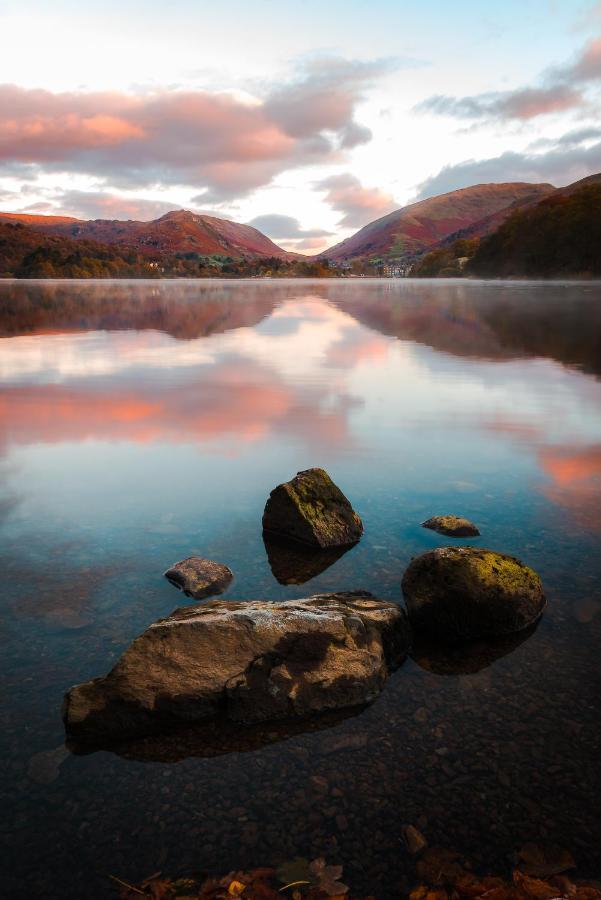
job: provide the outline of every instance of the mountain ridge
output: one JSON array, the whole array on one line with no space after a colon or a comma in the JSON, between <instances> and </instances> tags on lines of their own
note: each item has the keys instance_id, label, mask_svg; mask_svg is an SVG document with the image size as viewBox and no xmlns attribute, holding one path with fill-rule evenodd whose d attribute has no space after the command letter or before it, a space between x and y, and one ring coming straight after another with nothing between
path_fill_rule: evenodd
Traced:
<instances>
[{"instance_id":1,"label":"mountain ridge","mask_svg":"<svg viewBox=\"0 0 601 900\"><path fill-rule=\"evenodd\" d=\"M464 231L480 222L486 234L504 220L493 222L491 217L511 214L509 209L516 203L528 201L535 202L557 190L552 184L521 182L483 183L414 202L367 224L352 236L317 255L338 262L351 259L395 256L408 258L416 256L433 248L450 237ZM485 230L485 219L491 219L491 229Z\"/></svg>"},{"instance_id":2,"label":"mountain ridge","mask_svg":"<svg viewBox=\"0 0 601 900\"><path fill-rule=\"evenodd\" d=\"M87 220L64 216L42 216L23 213L0 213L0 221L16 221L33 229L48 234L73 239L94 241L103 244L129 248L148 256L161 252L178 253L196 253L202 255L219 255L254 258L273 257L287 260L302 258L298 255L284 250L256 228L228 220L184 210L174 210L148 222L134 220L102 219Z\"/></svg>"}]
</instances>

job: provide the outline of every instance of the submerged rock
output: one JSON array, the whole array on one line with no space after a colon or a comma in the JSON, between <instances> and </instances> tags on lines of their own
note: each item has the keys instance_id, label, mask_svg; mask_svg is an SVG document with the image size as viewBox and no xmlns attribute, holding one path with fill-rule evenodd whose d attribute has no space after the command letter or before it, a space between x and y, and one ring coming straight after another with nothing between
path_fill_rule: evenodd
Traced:
<instances>
[{"instance_id":1,"label":"submerged rock","mask_svg":"<svg viewBox=\"0 0 601 900\"><path fill-rule=\"evenodd\" d=\"M402 587L412 627L418 632L426 633L438 640L453 642L467 641L513 633L528 627L540 616L546 602L541 581L536 573L515 558L488 550L470 547L444 547L430 551L413 560L403 576Z\"/></svg>"},{"instance_id":2,"label":"submerged rock","mask_svg":"<svg viewBox=\"0 0 601 900\"><path fill-rule=\"evenodd\" d=\"M429 529L448 536L461 537L468 537L479 536L480 532L476 526L466 518L453 515L446 515L444 516L434 516L422 523L422 527Z\"/></svg>"},{"instance_id":3,"label":"submerged rock","mask_svg":"<svg viewBox=\"0 0 601 900\"><path fill-rule=\"evenodd\" d=\"M375 599L365 591L322 595L276 603L265 601L212 601L203 606L178 609L169 618L158 620L131 644L109 675L73 687L65 696L63 716L68 736L80 741L116 740L152 733L181 722L198 722L215 718L247 723L301 717L317 712L360 705L372 701L379 694L390 671L404 659L410 646L410 632L405 612L396 603Z\"/></svg>"},{"instance_id":4,"label":"submerged rock","mask_svg":"<svg viewBox=\"0 0 601 900\"><path fill-rule=\"evenodd\" d=\"M220 594L228 587L233 579L233 572L226 566L216 562L198 557L189 557L175 564L164 573L165 577L188 596L199 599Z\"/></svg>"},{"instance_id":5,"label":"submerged rock","mask_svg":"<svg viewBox=\"0 0 601 900\"><path fill-rule=\"evenodd\" d=\"M300 472L290 481L279 485L271 493L267 501L263 516L263 531L303 544L320 548L347 546L356 543L363 533L363 524L348 500L323 469L315 468Z\"/></svg>"}]
</instances>

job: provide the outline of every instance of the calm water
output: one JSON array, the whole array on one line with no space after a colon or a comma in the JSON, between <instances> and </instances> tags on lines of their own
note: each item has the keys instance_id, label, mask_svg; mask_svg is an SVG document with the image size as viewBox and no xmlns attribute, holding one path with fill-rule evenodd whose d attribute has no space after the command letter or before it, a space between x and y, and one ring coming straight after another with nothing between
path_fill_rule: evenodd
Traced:
<instances>
[{"instance_id":1,"label":"calm water","mask_svg":"<svg viewBox=\"0 0 601 900\"><path fill-rule=\"evenodd\" d=\"M414 823L436 844L466 852L479 867L504 870L516 849L531 839L571 848L584 875L601 874L600 683L601 595L601 284L368 281L0 283L0 554L3 703L1 725L3 814L0 822L5 896L84 899L114 896L109 873L133 881L154 872L221 871L320 855L344 865L345 881L381 900L396 896L414 877L400 839L403 823ZM418 526L427 516L449 512L466 515L481 527L481 545L518 555L542 573L550 603L538 629L518 642L443 659L417 653L389 681L380 699L362 713L290 736L272 728L226 740L191 735L81 756L66 752L59 708L69 685L106 672L136 633L183 602L161 573L176 560L195 553L227 563L237 576L227 596L245 599L305 596L316 591L361 588L400 602L400 578L411 556L446 542ZM360 544L305 584L279 584L271 570L261 535L261 513L270 488L305 467L325 466L363 518L366 533Z\"/></svg>"}]
</instances>

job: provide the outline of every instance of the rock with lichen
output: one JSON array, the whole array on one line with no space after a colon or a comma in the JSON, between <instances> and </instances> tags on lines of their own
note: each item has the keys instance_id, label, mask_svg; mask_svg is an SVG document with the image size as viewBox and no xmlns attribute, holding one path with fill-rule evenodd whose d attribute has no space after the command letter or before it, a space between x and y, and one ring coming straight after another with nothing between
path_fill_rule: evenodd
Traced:
<instances>
[{"instance_id":1,"label":"rock with lichen","mask_svg":"<svg viewBox=\"0 0 601 900\"><path fill-rule=\"evenodd\" d=\"M263 528L266 533L309 546L323 549L352 545L359 540L363 532L363 524L346 497L323 469L314 468L297 473L293 479L277 486L271 493L267 501L263 516Z\"/></svg>"},{"instance_id":2,"label":"rock with lichen","mask_svg":"<svg viewBox=\"0 0 601 900\"><path fill-rule=\"evenodd\" d=\"M398 604L374 598L366 591L322 595L280 602L214 600L200 606L182 608L147 628L130 646L108 675L72 687L65 697L63 716L68 737L90 743L123 739L160 731L182 722L195 723L217 718L244 723L302 718L318 712L354 707L373 701L381 691L390 671L402 661L409 650L410 634L406 613Z\"/></svg>"},{"instance_id":3,"label":"rock with lichen","mask_svg":"<svg viewBox=\"0 0 601 900\"><path fill-rule=\"evenodd\" d=\"M181 590L187 595L196 599L201 599L220 594L228 587L233 579L233 573L226 565L210 560L197 557L189 557L175 564L164 573L165 577L175 586Z\"/></svg>"},{"instance_id":4,"label":"rock with lichen","mask_svg":"<svg viewBox=\"0 0 601 900\"><path fill-rule=\"evenodd\" d=\"M479 536L480 532L476 526L466 518L453 515L445 515L443 516L434 516L422 523L422 527L435 531L446 536L461 537L470 537Z\"/></svg>"},{"instance_id":5,"label":"rock with lichen","mask_svg":"<svg viewBox=\"0 0 601 900\"><path fill-rule=\"evenodd\" d=\"M412 626L417 633L426 634L438 640L453 642L468 641L514 633L526 628L538 619L545 605L545 597L541 581L536 572L515 558L489 550L471 547L443 547L428 552L412 560L402 579L402 588Z\"/></svg>"}]
</instances>

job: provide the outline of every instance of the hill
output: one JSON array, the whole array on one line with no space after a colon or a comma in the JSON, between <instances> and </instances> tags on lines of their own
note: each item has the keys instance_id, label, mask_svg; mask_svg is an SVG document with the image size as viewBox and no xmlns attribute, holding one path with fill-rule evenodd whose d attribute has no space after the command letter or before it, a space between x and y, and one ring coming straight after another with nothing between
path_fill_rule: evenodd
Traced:
<instances>
[{"instance_id":1,"label":"hill","mask_svg":"<svg viewBox=\"0 0 601 900\"><path fill-rule=\"evenodd\" d=\"M465 233L468 228L478 225L482 234L486 234L495 229L513 210L514 204L535 203L555 190L551 184L506 183L502 184L480 184L413 203L367 225L350 238L321 253L320 256L338 262L345 260L385 257L411 258L436 246L450 237L471 236Z\"/></svg>"},{"instance_id":2,"label":"hill","mask_svg":"<svg viewBox=\"0 0 601 900\"><path fill-rule=\"evenodd\" d=\"M44 234L17 221L0 221L0 277L14 276L18 278L91 277L103 278L110 277L152 277L159 273L150 266L149 259L130 249L112 247L88 240L75 240L51 234Z\"/></svg>"},{"instance_id":3,"label":"hill","mask_svg":"<svg viewBox=\"0 0 601 900\"><path fill-rule=\"evenodd\" d=\"M286 252L254 227L206 215L200 215L184 210L170 212L156 220L148 222L129 220L85 220L67 217L33 215L10 213L0 213L0 220L18 222L34 230L59 237L83 240L92 240L102 244L129 248L147 256L156 256L158 252L229 256L235 258L261 258L298 259L298 255Z\"/></svg>"},{"instance_id":4,"label":"hill","mask_svg":"<svg viewBox=\"0 0 601 900\"><path fill-rule=\"evenodd\" d=\"M601 177L593 176L559 191L532 207L516 211L492 234L482 240L467 268L468 273L482 277L528 277L601 276Z\"/></svg>"}]
</instances>

